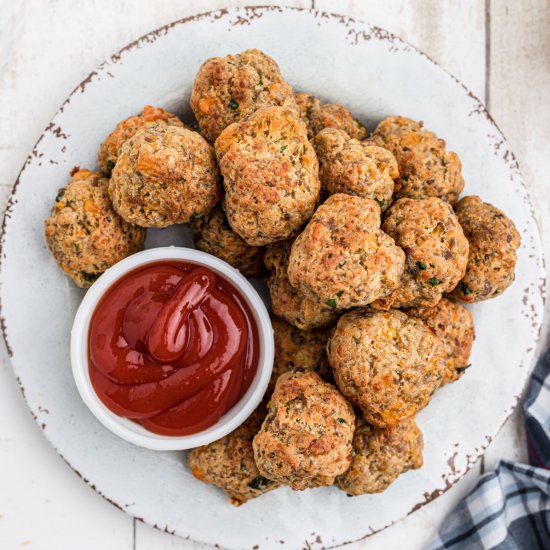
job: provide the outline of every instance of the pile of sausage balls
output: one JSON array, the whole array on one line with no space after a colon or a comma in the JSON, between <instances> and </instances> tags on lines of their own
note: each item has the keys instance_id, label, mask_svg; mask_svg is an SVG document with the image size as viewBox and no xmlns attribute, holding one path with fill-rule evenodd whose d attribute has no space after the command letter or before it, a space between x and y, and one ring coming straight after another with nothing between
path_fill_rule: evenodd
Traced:
<instances>
[{"instance_id":1,"label":"pile of sausage balls","mask_svg":"<svg viewBox=\"0 0 550 550\"><path fill-rule=\"evenodd\" d=\"M192 450L187 458L195 478L222 488L236 506L282 485L296 490L333 485L350 495L383 492L402 472L422 466L423 436L414 419L441 386L455 381L466 372L475 332L471 313L462 305L499 296L513 282L520 237L512 221L500 210L476 196L459 197L464 185L459 156L446 149L446 142L414 120L394 115L381 121L371 136L343 105L323 103L308 93L295 93L272 58L256 49L203 62L192 86L191 106L200 131L193 130L168 111L148 106L139 114L120 122L99 147L99 173L77 169L68 185L60 190L45 226L46 243L57 263L80 287L88 287L106 268L143 247L146 228L190 223L199 249L219 257L252 278L266 275L271 298L276 351L273 376L263 403L242 426L217 442Z\"/></svg>"}]
</instances>

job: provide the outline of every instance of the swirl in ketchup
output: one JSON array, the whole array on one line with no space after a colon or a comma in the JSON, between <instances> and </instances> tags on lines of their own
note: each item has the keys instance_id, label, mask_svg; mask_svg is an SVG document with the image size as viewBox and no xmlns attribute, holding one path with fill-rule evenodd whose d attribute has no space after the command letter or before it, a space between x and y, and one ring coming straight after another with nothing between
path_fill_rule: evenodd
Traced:
<instances>
[{"instance_id":1,"label":"swirl in ketchup","mask_svg":"<svg viewBox=\"0 0 550 550\"><path fill-rule=\"evenodd\" d=\"M148 264L133 271L113 284L101 299L92 316L89 333L89 370L92 384L101 401L115 414L135 420L152 432L164 435L185 435L197 433L211 426L239 400L249 387L258 367L259 345L258 330L246 301L231 283L207 268L184 262L172 261Z\"/></svg>"}]
</instances>

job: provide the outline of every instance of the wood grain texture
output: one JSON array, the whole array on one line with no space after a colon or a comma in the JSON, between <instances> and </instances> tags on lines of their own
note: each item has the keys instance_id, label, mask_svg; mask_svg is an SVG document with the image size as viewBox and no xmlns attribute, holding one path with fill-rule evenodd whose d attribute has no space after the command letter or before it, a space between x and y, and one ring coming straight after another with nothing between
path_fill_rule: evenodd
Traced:
<instances>
[{"instance_id":1,"label":"wood grain texture","mask_svg":"<svg viewBox=\"0 0 550 550\"><path fill-rule=\"evenodd\" d=\"M315 8L322 11L343 13L359 20L363 20L392 32L409 42L425 53L462 82L476 95L483 100L485 89L485 11L483 2L479 0L423 0L419 1L401 0L347 0L343 1L323 0L315 0ZM403 83L405 87L414 83Z\"/></svg>"},{"instance_id":2,"label":"wood grain texture","mask_svg":"<svg viewBox=\"0 0 550 550\"><path fill-rule=\"evenodd\" d=\"M0 370L0 465L2 471L0 478L0 548L8 550L27 546L40 549L99 548L133 550L133 531L132 520L125 514L107 503L97 494L84 485L81 479L70 470L45 439L22 398L4 349L2 348Z\"/></svg>"},{"instance_id":3,"label":"wood grain texture","mask_svg":"<svg viewBox=\"0 0 550 550\"><path fill-rule=\"evenodd\" d=\"M550 211L549 188L550 158L550 104L548 100L550 88L550 5L547 0L531 0L520 2L509 0L491 0L490 72L488 80L490 84L490 110L514 151L530 193L541 232L546 259L547 273L550 273ZM550 331L547 315L541 343L545 349L550 342Z\"/></svg>"},{"instance_id":4,"label":"wood grain texture","mask_svg":"<svg viewBox=\"0 0 550 550\"><path fill-rule=\"evenodd\" d=\"M548 177L550 170L550 106L548 102L550 87L550 6L546 0L528 0L520 3L510 0L488 0L488 72L487 76L489 109L514 151L534 205L541 234L546 261L547 277L550 272L550 191ZM525 462L527 458L522 411L517 409L512 420L506 424L485 454L485 469L491 469L502 458ZM550 328L546 314L538 350L546 349L550 341Z\"/></svg>"},{"instance_id":5,"label":"wood grain texture","mask_svg":"<svg viewBox=\"0 0 550 550\"><path fill-rule=\"evenodd\" d=\"M543 236L550 230L550 187L546 179L550 168L550 109L545 96L550 88L550 8L546 0L529 0L521 3L510 0L384 0L315 0L316 9L347 14L390 30L419 48L457 77L480 98L489 98L491 111L517 155L541 225L546 256L550 259L550 239ZM0 126L0 203L3 207L10 187L36 139L68 93L104 58L147 31L187 15L231 5L246 5L254 2L228 0L151 2L144 0L44 1L40 2L0 0ZM68 469L41 435L21 397L6 358L5 350L1 350L0 385L0 510L0 547L13 548L30 543L30 548L131 549L197 549L206 547L156 531L122 514L91 491ZM446 513L474 484L480 471L478 463L454 489L391 528L348 548L423 548ZM486 452L486 467L493 467L498 458L525 459L521 417L516 413ZM284 4L310 8L310 0L295 0ZM543 331L543 341L548 342L548 326Z\"/></svg>"}]
</instances>

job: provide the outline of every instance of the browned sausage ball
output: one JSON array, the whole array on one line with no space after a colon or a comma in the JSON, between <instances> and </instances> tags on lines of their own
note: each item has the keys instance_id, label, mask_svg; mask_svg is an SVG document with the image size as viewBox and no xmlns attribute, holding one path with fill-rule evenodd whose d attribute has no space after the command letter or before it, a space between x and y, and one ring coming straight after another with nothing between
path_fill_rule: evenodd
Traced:
<instances>
[{"instance_id":1,"label":"browned sausage ball","mask_svg":"<svg viewBox=\"0 0 550 550\"><path fill-rule=\"evenodd\" d=\"M72 179L67 186L59 190L49 218L45 220L45 235L46 243L59 267L79 286L83 288L89 287L105 270L124 258L143 249L145 232L142 228L127 223L116 214L112 207L108 192L108 180L93 172L78 169L72 175Z\"/></svg>"},{"instance_id":2,"label":"browned sausage ball","mask_svg":"<svg viewBox=\"0 0 550 550\"><path fill-rule=\"evenodd\" d=\"M118 123L115 128L107 137L100 147L98 155L98 159L100 171L105 176L110 177L117 160L120 150L124 142L130 138L139 130L146 125L153 122L160 124L182 127L187 127L177 116L162 109L149 106L145 106L141 114L130 117Z\"/></svg>"},{"instance_id":3,"label":"browned sausage ball","mask_svg":"<svg viewBox=\"0 0 550 550\"><path fill-rule=\"evenodd\" d=\"M224 204L229 223L235 232L251 245L260 246L290 237L312 216L319 194L318 163L314 150L307 138L305 125L294 110L277 107L271 107L257 111L246 119L227 127L216 140L215 150L223 177L226 194Z\"/></svg>"},{"instance_id":4,"label":"browned sausage ball","mask_svg":"<svg viewBox=\"0 0 550 550\"><path fill-rule=\"evenodd\" d=\"M278 379L284 373L293 371L298 372L306 372L310 371L317 372L326 382L329 377L329 368L326 350L329 334L329 330L324 328L305 331L297 328L277 317L272 317L272 323L274 334L275 353L273 371L268 392L272 392Z\"/></svg>"},{"instance_id":5,"label":"browned sausage ball","mask_svg":"<svg viewBox=\"0 0 550 550\"><path fill-rule=\"evenodd\" d=\"M446 355L445 364L445 371L443 377L443 384L455 381L464 373L469 366L469 359L475 335L473 315L464 306L444 298L433 308L418 307L407 310L407 314L413 317L421 319L434 333L442 341Z\"/></svg>"},{"instance_id":6,"label":"browned sausage ball","mask_svg":"<svg viewBox=\"0 0 550 550\"><path fill-rule=\"evenodd\" d=\"M268 246L264 257L264 261L271 274L267 280L267 284L270 294L273 312L291 324L302 330L308 330L329 325L335 318L338 312L333 308L328 306L310 293L306 293L290 284L287 272L292 240L278 242Z\"/></svg>"},{"instance_id":7,"label":"browned sausage ball","mask_svg":"<svg viewBox=\"0 0 550 550\"><path fill-rule=\"evenodd\" d=\"M109 189L114 208L122 218L129 222L145 227L164 227L174 224L187 222L194 218L208 213L220 199L220 188L219 173L213 150L198 133L182 128L154 123L144 127L123 144L109 184Z\"/></svg>"},{"instance_id":8,"label":"browned sausage ball","mask_svg":"<svg viewBox=\"0 0 550 550\"><path fill-rule=\"evenodd\" d=\"M379 428L372 426L362 419L358 419L353 441L352 462L348 471L336 479L335 485L350 496L383 492L402 474L411 469L419 469L423 463L423 438L422 433L413 419L408 420L388 428Z\"/></svg>"},{"instance_id":9,"label":"browned sausage ball","mask_svg":"<svg viewBox=\"0 0 550 550\"><path fill-rule=\"evenodd\" d=\"M287 106L296 109L294 93L291 87L284 79L277 64L271 57L256 49L250 49L235 55L229 55L223 58L210 58L203 63L196 76L193 85L190 103L203 134L207 140L213 143L222 131L231 124L248 116L260 108L272 106Z\"/></svg>"},{"instance_id":10,"label":"browned sausage ball","mask_svg":"<svg viewBox=\"0 0 550 550\"><path fill-rule=\"evenodd\" d=\"M355 426L355 416L351 406L335 387L322 381L318 374L311 372L304 373L286 373L280 377L268 406L268 414L253 442L255 461L262 476L277 482L288 485L295 490L334 484L335 477L345 472L350 464L353 434Z\"/></svg>"},{"instance_id":11,"label":"browned sausage ball","mask_svg":"<svg viewBox=\"0 0 550 550\"><path fill-rule=\"evenodd\" d=\"M262 476L256 467L252 445L252 440L259 430L266 413L265 408L261 406L238 428L226 436L208 445L196 448L190 451L187 458L192 474L199 480L205 483L214 485L224 490L233 505L238 506L269 491L278 487L278 483L272 481Z\"/></svg>"},{"instance_id":12,"label":"browned sausage ball","mask_svg":"<svg viewBox=\"0 0 550 550\"><path fill-rule=\"evenodd\" d=\"M208 214L199 218L194 219L191 223L194 233L195 243L198 249L211 254L225 261L240 271L247 277L260 277L265 273L265 267L263 261L264 249L260 247L254 247L249 245L238 235L232 230L228 223L224 212L221 207L217 207Z\"/></svg>"},{"instance_id":13,"label":"browned sausage ball","mask_svg":"<svg viewBox=\"0 0 550 550\"><path fill-rule=\"evenodd\" d=\"M395 239L396 244L404 250L406 255L406 265L401 284L391 296L372 305L382 309L418 306L432 307L438 303L444 293L452 291L464 275L468 258L468 242L455 214L449 204L436 197L425 199L400 199L391 206L381 228Z\"/></svg>"},{"instance_id":14,"label":"browned sausage ball","mask_svg":"<svg viewBox=\"0 0 550 550\"><path fill-rule=\"evenodd\" d=\"M326 128L336 128L344 131L352 138L363 140L366 136L366 130L361 123L354 119L348 109L341 105L337 104L322 104L319 99L307 93L297 93L295 97L300 114L307 125L309 140L313 139L320 131Z\"/></svg>"},{"instance_id":15,"label":"browned sausage ball","mask_svg":"<svg viewBox=\"0 0 550 550\"><path fill-rule=\"evenodd\" d=\"M383 211L390 205L394 189L394 180L399 174L396 161L391 152L384 148L350 138L344 131L330 128L321 131L317 134L313 141L319 162L319 177L322 185L330 194L343 193L359 196L375 200Z\"/></svg>"},{"instance_id":16,"label":"browned sausage ball","mask_svg":"<svg viewBox=\"0 0 550 550\"><path fill-rule=\"evenodd\" d=\"M468 303L476 302L495 297L504 292L512 283L515 277L514 271L517 260L516 251L521 243L521 238L512 221L501 211L489 203L485 203L477 196L469 196L462 199L456 206L456 211L459 221L470 244L470 252L465 276L455 289L453 295L462 301Z\"/></svg>"},{"instance_id":17,"label":"browned sausage ball","mask_svg":"<svg viewBox=\"0 0 550 550\"><path fill-rule=\"evenodd\" d=\"M390 150L397 160L399 167L400 179L396 180L395 198L406 197L416 198L433 197L439 197L451 203L455 203L464 186L464 181L461 175L461 162L456 153L447 151L445 141L437 137L434 133L423 129L423 124L404 117L394 116L383 120L377 127L369 140Z\"/></svg>"},{"instance_id":18,"label":"browned sausage ball","mask_svg":"<svg viewBox=\"0 0 550 550\"><path fill-rule=\"evenodd\" d=\"M311 293L332 309L344 309L366 305L391 293L398 285L403 272L405 255L389 236L380 230L380 208L374 200L342 194L333 194L317 210L303 232L297 238L292 246L288 268L288 277L291 284Z\"/></svg>"},{"instance_id":19,"label":"browned sausage ball","mask_svg":"<svg viewBox=\"0 0 550 550\"><path fill-rule=\"evenodd\" d=\"M442 343L420 320L408 317L405 313L395 310L387 312L350 312L340 318L327 347L328 355L338 387L351 403L361 408L367 421L379 427L392 426L414 416L428 404L434 391L440 386L445 366Z\"/></svg>"}]
</instances>

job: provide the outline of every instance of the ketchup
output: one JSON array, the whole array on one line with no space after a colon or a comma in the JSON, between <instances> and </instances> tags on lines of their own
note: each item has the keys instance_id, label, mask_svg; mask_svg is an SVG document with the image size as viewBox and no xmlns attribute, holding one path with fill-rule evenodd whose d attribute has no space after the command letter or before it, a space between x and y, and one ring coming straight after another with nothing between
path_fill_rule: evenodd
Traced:
<instances>
[{"instance_id":1,"label":"ketchup","mask_svg":"<svg viewBox=\"0 0 550 550\"><path fill-rule=\"evenodd\" d=\"M134 420L152 432L164 435L183 435L194 434L215 424L243 395L249 387L258 366L259 350L258 330L250 310L244 299L231 283L207 268L184 262L172 261L148 264L129 273L111 286L95 309L90 323L88 348L90 378L98 397L114 413Z\"/></svg>"}]
</instances>

